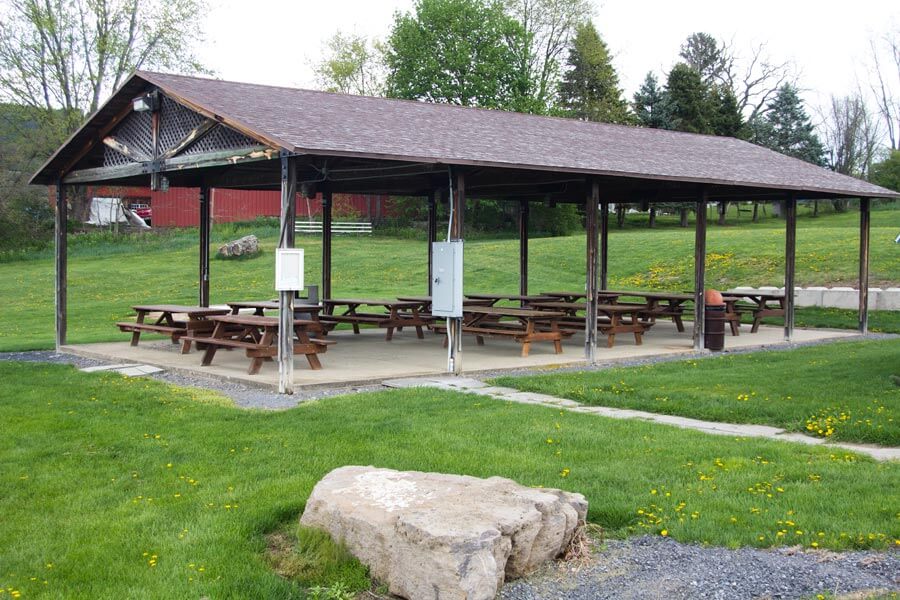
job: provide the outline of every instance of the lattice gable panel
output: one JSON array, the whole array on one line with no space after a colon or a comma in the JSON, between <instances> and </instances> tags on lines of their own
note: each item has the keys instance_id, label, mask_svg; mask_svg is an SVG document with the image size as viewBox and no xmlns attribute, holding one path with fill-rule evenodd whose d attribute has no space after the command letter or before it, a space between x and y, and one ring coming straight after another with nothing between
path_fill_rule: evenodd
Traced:
<instances>
[{"instance_id":1,"label":"lattice gable panel","mask_svg":"<svg viewBox=\"0 0 900 600\"><path fill-rule=\"evenodd\" d=\"M117 142L131 150L133 156L129 156L111 147L103 145L102 166L107 167L138 163L137 156L149 160L153 155L152 114L148 111L130 113L110 134ZM160 156L181 144L183 140L206 121L206 117L182 105L166 96L161 95L158 151ZM194 155L232 149L237 150L260 145L258 141L222 124L218 124L178 153L178 155ZM86 161L94 164L80 164L80 168L98 166L96 159Z\"/></svg>"}]
</instances>

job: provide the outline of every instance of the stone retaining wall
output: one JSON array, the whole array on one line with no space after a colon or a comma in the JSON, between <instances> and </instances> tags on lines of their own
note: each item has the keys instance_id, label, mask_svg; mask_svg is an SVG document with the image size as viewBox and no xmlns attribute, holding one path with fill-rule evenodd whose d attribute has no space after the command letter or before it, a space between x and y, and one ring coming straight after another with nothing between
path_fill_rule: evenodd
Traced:
<instances>
[{"instance_id":1,"label":"stone retaining wall","mask_svg":"<svg viewBox=\"0 0 900 600\"><path fill-rule=\"evenodd\" d=\"M795 291L795 307L808 307L813 306L850 309L858 309L859 303L859 291L850 287L815 287L801 288L797 287ZM868 306L870 310L900 310L900 287L883 288L869 288ZM748 287L737 287L732 289L738 291L783 292L784 288L762 286L758 288Z\"/></svg>"}]
</instances>

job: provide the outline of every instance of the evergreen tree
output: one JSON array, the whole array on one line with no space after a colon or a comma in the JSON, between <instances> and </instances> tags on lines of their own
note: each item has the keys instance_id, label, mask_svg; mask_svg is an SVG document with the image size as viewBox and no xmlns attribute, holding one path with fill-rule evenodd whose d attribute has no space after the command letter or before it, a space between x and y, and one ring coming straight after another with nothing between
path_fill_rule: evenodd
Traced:
<instances>
[{"instance_id":1,"label":"evergreen tree","mask_svg":"<svg viewBox=\"0 0 900 600\"><path fill-rule=\"evenodd\" d=\"M632 106L636 120L640 125L651 128L672 129L670 119L667 96L664 90L659 87L658 80L652 72L648 72L644 81L633 97Z\"/></svg>"},{"instance_id":2,"label":"evergreen tree","mask_svg":"<svg viewBox=\"0 0 900 600\"><path fill-rule=\"evenodd\" d=\"M559 103L565 116L586 120L613 123L626 123L631 121L627 103L622 97L617 74L611 60L607 46L591 22L587 22L578 26L567 61L567 69L559 86Z\"/></svg>"},{"instance_id":3,"label":"evergreen tree","mask_svg":"<svg viewBox=\"0 0 900 600\"><path fill-rule=\"evenodd\" d=\"M677 63L670 72L667 80L666 89L672 128L679 131L698 133L713 133L711 114L712 110L707 86L705 86L698 71L684 63Z\"/></svg>"},{"instance_id":4,"label":"evergreen tree","mask_svg":"<svg viewBox=\"0 0 900 600\"><path fill-rule=\"evenodd\" d=\"M708 94L711 107L711 125L712 131L715 135L742 138L746 137L746 128L735 96L731 89L723 86L712 86Z\"/></svg>"},{"instance_id":5,"label":"evergreen tree","mask_svg":"<svg viewBox=\"0 0 900 600\"><path fill-rule=\"evenodd\" d=\"M812 124L804 108L796 88L788 83L780 87L776 95L768 105L766 113L752 124L752 141L766 147L820 166L825 166L824 147L816 135Z\"/></svg>"}]
</instances>

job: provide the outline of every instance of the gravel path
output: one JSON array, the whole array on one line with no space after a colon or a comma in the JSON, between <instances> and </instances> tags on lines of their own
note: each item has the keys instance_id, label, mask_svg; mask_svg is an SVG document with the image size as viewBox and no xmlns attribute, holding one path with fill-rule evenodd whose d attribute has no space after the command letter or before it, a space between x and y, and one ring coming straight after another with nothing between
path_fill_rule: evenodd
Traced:
<instances>
[{"instance_id":1,"label":"gravel path","mask_svg":"<svg viewBox=\"0 0 900 600\"><path fill-rule=\"evenodd\" d=\"M719 599L762 598L815 598L817 594L840 598L846 594L859 593L852 598L865 598L871 595L900 592L900 553L805 551L788 548L765 550L746 548L736 550L679 543L667 538L649 536L624 540L609 540L602 549L595 549L587 564L574 568L565 563L554 564L524 579L507 583L500 596L501 600L535 600Z\"/></svg>"}]
</instances>

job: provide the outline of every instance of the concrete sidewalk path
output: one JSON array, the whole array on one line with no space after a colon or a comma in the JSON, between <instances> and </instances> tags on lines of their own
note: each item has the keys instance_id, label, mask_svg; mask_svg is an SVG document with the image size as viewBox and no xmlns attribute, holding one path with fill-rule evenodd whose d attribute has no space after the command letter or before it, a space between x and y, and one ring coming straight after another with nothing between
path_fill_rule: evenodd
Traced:
<instances>
[{"instance_id":1,"label":"concrete sidewalk path","mask_svg":"<svg viewBox=\"0 0 900 600\"><path fill-rule=\"evenodd\" d=\"M868 455L880 461L900 460L900 448L838 442L834 442L766 425L740 424L713 422L671 415L666 415L636 410L583 405L575 401L543 394L520 391L512 388L493 386L474 378L446 376L395 379L382 381L384 386L394 388L429 387L482 395L500 400L539 405L619 419L640 419L717 435L761 438L837 448Z\"/></svg>"}]
</instances>

